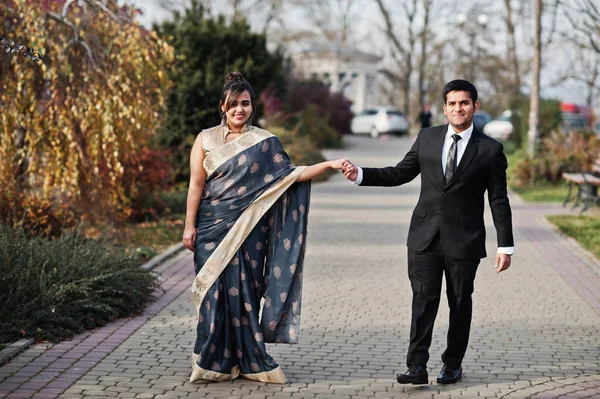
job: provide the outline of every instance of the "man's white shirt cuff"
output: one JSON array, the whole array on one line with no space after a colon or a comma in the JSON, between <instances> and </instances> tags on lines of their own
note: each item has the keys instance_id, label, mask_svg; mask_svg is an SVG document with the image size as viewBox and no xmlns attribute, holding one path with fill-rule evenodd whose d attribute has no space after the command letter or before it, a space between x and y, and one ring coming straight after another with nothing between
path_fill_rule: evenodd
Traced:
<instances>
[{"instance_id":1,"label":"man's white shirt cuff","mask_svg":"<svg viewBox=\"0 0 600 399\"><path fill-rule=\"evenodd\" d=\"M363 176L363 172L361 167L357 167L358 172L357 177L357 179L353 181L350 182L353 184L360 185L362 182Z\"/></svg>"},{"instance_id":2,"label":"man's white shirt cuff","mask_svg":"<svg viewBox=\"0 0 600 399\"><path fill-rule=\"evenodd\" d=\"M497 253L502 254L513 255L514 253L514 247L499 247Z\"/></svg>"}]
</instances>

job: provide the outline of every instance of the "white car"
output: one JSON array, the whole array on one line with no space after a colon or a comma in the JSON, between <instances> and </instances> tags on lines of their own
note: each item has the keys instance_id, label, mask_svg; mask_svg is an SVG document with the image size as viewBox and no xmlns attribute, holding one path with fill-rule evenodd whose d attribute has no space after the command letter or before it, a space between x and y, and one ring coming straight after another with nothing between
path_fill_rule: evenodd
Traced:
<instances>
[{"instance_id":1,"label":"white car","mask_svg":"<svg viewBox=\"0 0 600 399\"><path fill-rule=\"evenodd\" d=\"M384 133L389 133L404 134L408 132L409 123L406 117L402 112L395 108L387 107L367 108L354 117L351 123L351 131L355 134L370 134L373 139Z\"/></svg>"},{"instance_id":2,"label":"white car","mask_svg":"<svg viewBox=\"0 0 600 399\"><path fill-rule=\"evenodd\" d=\"M483 129L484 133L489 136L500 141L504 141L510 136L513 131L513 126L511 120L512 116L512 112L509 110L505 110L495 119L486 124Z\"/></svg>"}]
</instances>

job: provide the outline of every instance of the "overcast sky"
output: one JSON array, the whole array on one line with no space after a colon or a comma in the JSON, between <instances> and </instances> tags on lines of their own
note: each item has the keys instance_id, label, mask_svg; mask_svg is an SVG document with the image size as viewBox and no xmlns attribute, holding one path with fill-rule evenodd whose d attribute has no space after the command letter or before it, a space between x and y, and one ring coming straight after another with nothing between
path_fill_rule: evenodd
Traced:
<instances>
[{"instance_id":1,"label":"overcast sky","mask_svg":"<svg viewBox=\"0 0 600 399\"><path fill-rule=\"evenodd\" d=\"M559 100L581 104L585 103L585 89L574 83L565 82L559 86L554 83L559 75L566 66L564 62L558 62L565 59L566 54L561 51L554 50L556 55L546 53L544 56L546 61L545 67L542 71L542 96L549 97L559 99ZM171 13L163 8L159 4L159 0L133 0L134 4L144 12L139 21L146 27L151 27L152 23L169 17ZM303 17L301 13L297 13L291 17L287 15L286 21L294 21L295 24L301 24ZM373 13L366 13L362 12L361 19L364 13L370 21L362 26L373 26ZM376 43L385 43L385 40L375 40ZM372 37L373 33L369 33L368 36ZM370 29L371 31L376 32L376 29ZM465 10L465 6L460 9Z\"/></svg>"}]
</instances>

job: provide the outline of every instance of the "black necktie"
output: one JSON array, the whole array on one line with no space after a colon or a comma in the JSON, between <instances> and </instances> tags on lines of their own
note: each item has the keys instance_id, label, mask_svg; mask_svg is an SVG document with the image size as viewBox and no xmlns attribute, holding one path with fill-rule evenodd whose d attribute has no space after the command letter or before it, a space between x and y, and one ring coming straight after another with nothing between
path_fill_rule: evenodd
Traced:
<instances>
[{"instance_id":1,"label":"black necktie","mask_svg":"<svg viewBox=\"0 0 600 399\"><path fill-rule=\"evenodd\" d=\"M458 148L457 143L461 138L459 135L455 134L451 137L453 138L453 142L450 147L448 153L445 174L446 184L450 181L455 171L457 163L457 152Z\"/></svg>"}]
</instances>

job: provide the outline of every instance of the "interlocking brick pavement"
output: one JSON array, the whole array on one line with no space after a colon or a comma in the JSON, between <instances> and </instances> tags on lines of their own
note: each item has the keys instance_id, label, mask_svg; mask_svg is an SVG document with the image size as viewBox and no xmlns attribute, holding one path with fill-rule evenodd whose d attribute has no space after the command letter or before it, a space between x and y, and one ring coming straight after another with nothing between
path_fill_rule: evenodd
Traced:
<instances>
[{"instance_id":1,"label":"interlocking brick pavement","mask_svg":"<svg viewBox=\"0 0 600 399\"><path fill-rule=\"evenodd\" d=\"M190 355L194 338L194 312L189 291L192 279L191 255L183 253L159 269L168 291L143 316L115 323L54 346L36 345L0 369L0 397L17 398L185 398L452 398L456 397L521 398L561 398L600 397L600 264L571 240L564 237L544 219L544 214L573 212L560 207L525 203L513 196L516 251L510 271L495 274L492 255L481 262L475 285L473 325L469 349L463 364L465 378L458 384L443 386L435 383L448 324L447 302L443 298L436 324L429 365L430 385L408 386L396 383L395 374L405 370L404 358L408 343L411 293L406 268L406 233L419 188L418 180L397 188L357 188L338 176L326 183L313 185L304 284L301 340L299 345L270 345L270 354L281 364L290 382L284 386L241 380L219 383L189 383ZM377 140L348 136L346 149L327 152L329 158L345 156L363 166L394 165L410 147L410 139ZM489 254L495 253L495 236L490 214L486 215Z\"/></svg>"}]
</instances>

